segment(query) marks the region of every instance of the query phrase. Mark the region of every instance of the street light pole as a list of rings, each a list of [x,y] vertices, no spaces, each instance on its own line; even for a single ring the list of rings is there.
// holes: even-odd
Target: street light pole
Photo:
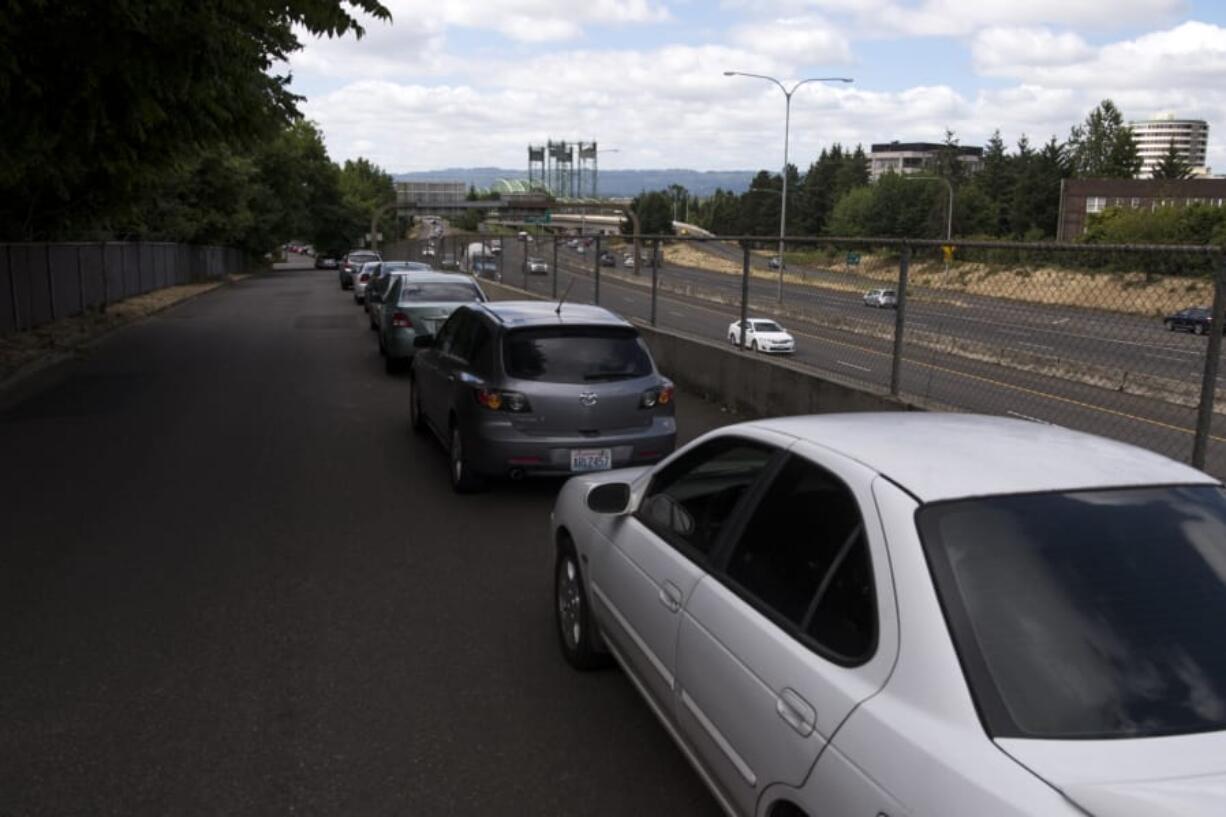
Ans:
[[[948,189],[947,220],[946,240],[947,244],[952,239],[952,219],[954,204],[954,189],[950,180],[942,176],[903,176],[903,180],[921,181],[938,180],[944,183]]]
[[[779,275],[777,299],[782,304],[785,265],[784,258],[786,227],[790,124],[790,106],[792,95],[803,85],[814,82],[836,82],[851,83],[853,79],[844,77],[825,77],[809,78],[798,81],[789,90],[776,78],[764,75],[734,71],[724,71],[724,76],[741,76],[762,79],[774,83],[785,94],[785,133],[782,178],[781,211],[778,258],[779,256]]]

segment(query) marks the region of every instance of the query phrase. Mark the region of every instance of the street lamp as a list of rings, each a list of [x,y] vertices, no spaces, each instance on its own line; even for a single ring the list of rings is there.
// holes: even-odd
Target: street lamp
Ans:
[[[761,79],[774,83],[785,94],[785,133],[783,167],[782,172],[783,186],[781,196],[781,212],[779,246],[779,278],[777,299],[781,304],[783,299],[784,265],[784,253],[786,226],[788,172],[788,157],[790,122],[790,106],[792,95],[802,85],[814,82],[833,82],[852,83],[853,79],[844,77],[828,77],[806,78],[795,83],[790,90],[775,77],[751,73],[735,71],[724,71],[724,76],[740,76]]]

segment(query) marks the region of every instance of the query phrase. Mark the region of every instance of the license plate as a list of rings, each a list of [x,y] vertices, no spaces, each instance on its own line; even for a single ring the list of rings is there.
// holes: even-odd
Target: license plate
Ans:
[[[571,470],[575,472],[582,472],[610,470],[612,466],[612,460],[611,449],[577,449],[571,451]]]

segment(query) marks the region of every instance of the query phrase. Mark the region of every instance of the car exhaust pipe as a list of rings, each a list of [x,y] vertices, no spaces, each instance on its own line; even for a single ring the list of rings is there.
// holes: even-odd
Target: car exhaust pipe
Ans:
[[[509,478],[513,481],[519,481],[523,480],[525,473],[522,468],[512,468],[509,472]]]

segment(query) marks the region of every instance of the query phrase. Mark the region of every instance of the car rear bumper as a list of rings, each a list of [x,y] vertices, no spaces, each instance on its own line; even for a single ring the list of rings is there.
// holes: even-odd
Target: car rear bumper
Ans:
[[[473,469],[487,476],[521,475],[530,476],[571,476],[578,472],[571,471],[571,451],[579,449],[610,449],[613,469],[653,464],[672,453],[676,446],[676,425],[674,416],[657,416],[650,426],[628,432],[597,436],[570,435],[546,436],[528,435],[514,428],[509,420],[481,423],[473,431],[475,439],[465,446]]]

